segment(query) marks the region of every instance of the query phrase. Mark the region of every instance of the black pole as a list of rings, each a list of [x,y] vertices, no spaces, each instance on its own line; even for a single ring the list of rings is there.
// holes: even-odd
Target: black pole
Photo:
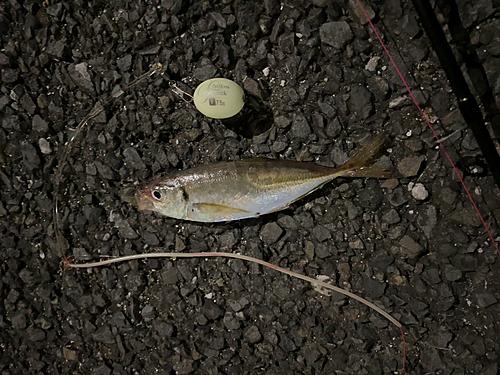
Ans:
[[[500,157],[495,147],[492,139],[485,125],[482,113],[465,79],[442,29],[428,0],[411,0],[417,12],[424,29],[430,40],[432,46],[438,57],[442,67],[450,83],[452,90],[457,98],[460,111],[467,124],[469,125],[492,173],[494,179],[498,187],[500,187]]]

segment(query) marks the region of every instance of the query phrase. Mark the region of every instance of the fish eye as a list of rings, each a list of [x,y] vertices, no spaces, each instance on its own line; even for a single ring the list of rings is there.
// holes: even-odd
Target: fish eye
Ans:
[[[153,190],[151,194],[153,198],[157,200],[161,200],[162,196],[161,192],[157,190]]]

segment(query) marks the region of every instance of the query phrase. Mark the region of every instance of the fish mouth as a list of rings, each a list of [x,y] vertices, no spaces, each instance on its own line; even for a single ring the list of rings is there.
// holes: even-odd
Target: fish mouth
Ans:
[[[150,193],[148,188],[143,188],[145,189],[140,189],[135,193],[136,203],[137,207],[139,211],[151,211],[153,210],[155,206],[153,201],[152,201],[150,197]]]

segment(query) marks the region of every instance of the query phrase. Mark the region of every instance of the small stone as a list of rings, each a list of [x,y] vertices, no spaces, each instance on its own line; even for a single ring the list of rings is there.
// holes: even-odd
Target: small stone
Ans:
[[[429,194],[422,183],[417,183],[412,187],[411,192],[412,195],[415,199],[420,200],[426,200]]]
[[[262,336],[257,326],[253,325],[244,333],[244,339],[251,344],[253,344],[257,342],[261,339]]]
[[[141,310],[141,314],[145,322],[148,322],[154,319],[155,316],[154,309],[151,305],[147,305]]]
[[[138,235],[132,228],[128,221],[121,216],[121,215],[115,213],[111,213],[110,221],[114,223],[115,227],[118,228],[120,236],[127,239],[134,239],[138,237]]]
[[[25,314],[21,311],[19,311],[14,313],[14,314],[11,318],[11,323],[13,328],[16,329],[21,330],[26,328],[27,322]]]
[[[407,96],[402,96],[394,99],[389,102],[389,108],[391,109],[395,109],[400,108],[407,105],[411,104],[411,99]]]
[[[124,149],[123,154],[126,160],[128,165],[130,165],[133,169],[140,170],[145,170],[146,168],[145,164],[144,163],[139,155],[137,151],[134,147],[128,147]]]
[[[132,56],[129,54],[121,58],[117,59],[117,65],[120,70],[120,71],[124,72],[128,71],[131,67],[132,63]]]
[[[291,131],[294,138],[303,139],[307,138],[311,131],[310,127],[305,117],[301,115],[297,115],[294,119],[291,127]]]
[[[350,111],[358,114],[361,119],[365,119],[374,113],[373,94],[367,89],[363,86],[357,85],[351,88],[350,96],[347,104]]]
[[[336,113],[335,109],[329,104],[325,102],[318,101],[318,105],[323,113],[329,118],[334,118]]]
[[[8,68],[2,70],[2,81],[5,83],[14,83],[18,78],[18,74],[19,74],[17,69],[12,69]]]
[[[353,240],[349,242],[349,246],[351,249],[355,249],[362,250],[365,248],[364,244],[361,239],[358,238],[354,238]]]
[[[380,60],[380,56],[373,56],[368,62],[365,67],[365,69],[370,71],[373,72],[377,69],[378,61]]]
[[[291,124],[292,120],[282,115],[275,117],[275,123],[279,128],[283,129],[287,127]]]
[[[380,256],[369,263],[373,266],[383,271],[384,271],[394,262],[394,258],[392,256],[388,255],[382,255],[384,256]]]
[[[36,106],[32,99],[30,95],[26,94],[24,94],[20,99],[20,103],[25,110],[31,115],[33,115],[36,109]]]
[[[437,223],[437,214],[436,207],[432,205],[422,205],[418,210],[417,223],[427,237],[430,238],[433,230]]]
[[[400,222],[402,220],[401,219],[398,213],[395,209],[391,209],[382,216],[382,221],[387,223],[390,224],[395,224]]]
[[[280,141],[275,141],[271,147],[271,150],[274,152],[279,153],[283,151],[287,146],[288,144],[285,142]]]
[[[363,283],[363,288],[368,295],[373,299],[377,299],[383,296],[384,293],[387,286],[386,282],[381,282],[374,279],[368,278],[364,279],[363,278],[362,285]]]
[[[65,347],[63,347],[63,355],[65,359],[69,361],[73,361],[77,359],[76,352],[76,351],[71,350]]]
[[[400,206],[407,202],[408,199],[406,197],[404,191],[402,187],[398,187],[390,194],[389,198],[389,202],[394,206]]]
[[[245,90],[249,93],[258,98],[262,100],[263,99],[262,95],[262,91],[257,81],[251,78],[247,77],[244,82],[243,85]]]
[[[304,251],[306,255],[309,260],[313,260],[314,258],[315,252],[315,248],[314,243],[310,241],[306,241]]]
[[[22,145],[22,149],[23,163],[26,168],[30,171],[31,171],[36,168],[40,165],[40,159],[37,153],[36,149],[33,145],[29,143],[26,143]]]
[[[92,79],[88,71],[88,64],[85,62],[77,64],[70,64],[68,67],[68,73],[75,84],[84,90],[91,94],[95,94],[95,90],[92,81]]]
[[[476,295],[477,303],[481,308],[486,308],[498,302],[498,301],[495,296],[491,293],[483,292],[485,293],[479,293]]]
[[[240,328],[240,321],[236,318],[234,314],[230,312],[226,312],[223,319],[223,322],[225,326],[228,330],[236,330]]]
[[[221,13],[217,12],[214,12],[210,14],[219,28],[224,29],[227,27],[227,23],[225,19]]]
[[[283,232],[282,228],[276,223],[272,222],[267,224],[261,229],[260,236],[263,242],[268,246],[273,244],[279,239]]]
[[[215,320],[222,316],[223,312],[221,308],[211,300],[210,299],[206,299],[201,309],[201,313],[209,320]]]
[[[405,177],[411,177],[417,175],[421,167],[422,162],[425,160],[425,156],[415,156],[413,157],[406,157],[404,158],[399,162],[397,167],[399,172]]]
[[[144,235],[143,236],[145,243],[151,246],[155,246],[159,245],[160,242],[156,234],[146,231]]]
[[[96,341],[104,343],[110,345],[116,344],[115,342],[115,338],[109,326],[108,325],[104,325],[99,328],[96,332],[92,334],[92,338]]]
[[[392,179],[388,179],[384,181],[380,184],[381,188],[386,188],[390,190],[392,190],[396,188],[398,186],[399,182],[397,179],[393,178]]]
[[[426,268],[423,273],[422,276],[424,280],[428,283],[432,285],[435,285],[441,282],[441,279],[439,275],[439,271],[436,267],[432,267],[430,268]]]
[[[405,235],[400,241],[399,244],[401,245],[401,249],[402,255],[406,256],[410,258],[415,258],[420,255],[424,252],[424,248],[409,236]]]
[[[326,135],[333,139],[338,137],[339,136],[341,131],[342,131],[342,127],[338,118],[336,118],[331,121],[328,121],[328,123],[326,126]]]
[[[319,242],[323,242],[329,239],[331,239],[332,236],[329,230],[323,226],[316,226],[313,230],[313,237]]]
[[[200,62],[198,67],[194,70],[193,75],[194,78],[199,81],[204,81],[214,77],[217,72],[217,69],[208,58],[202,58]]]
[[[40,151],[44,154],[49,154],[53,151],[52,150],[50,143],[44,138],[40,138],[38,143],[39,145]]]
[[[37,114],[38,115],[33,116],[32,123],[32,127],[33,131],[41,133],[44,133],[48,131],[48,126],[47,122],[43,119]]]
[[[461,271],[450,264],[446,264],[444,268],[443,275],[445,280],[448,281],[452,282],[457,281],[462,277],[462,271]]]
[[[190,359],[185,359],[173,365],[173,369],[177,375],[183,375],[192,374],[194,370],[193,366],[194,362],[194,360]]]
[[[364,25],[368,23],[367,17],[365,16],[367,15],[370,20],[372,20],[375,18],[376,14],[372,7],[365,1],[363,3],[363,7],[366,13],[366,15],[363,11],[363,10],[359,5],[356,0],[349,0],[349,9],[354,11],[353,12],[354,14],[361,24]]]
[[[321,42],[331,46],[337,49],[342,49],[346,44],[352,40],[354,36],[348,23],[344,21],[337,22],[330,22],[323,24],[320,28],[320,36]]]

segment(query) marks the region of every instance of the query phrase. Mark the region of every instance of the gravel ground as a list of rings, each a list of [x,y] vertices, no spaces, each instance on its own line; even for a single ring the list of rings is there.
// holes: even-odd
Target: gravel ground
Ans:
[[[0,5],[0,178],[1,182],[0,219],[0,374],[402,374],[402,342],[398,329],[366,306],[337,294],[319,293],[308,284],[245,262],[225,259],[149,260],[87,270],[61,270],[60,260],[72,254],[77,262],[165,249],[178,252],[227,251],[250,255],[313,277],[323,274],[333,283],[375,302],[403,323],[407,339],[407,366],[410,374],[497,374],[500,351],[500,259],[447,160],[443,156],[354,1],[298,0],[247,0],[199,1],[187,0],[35,2],[11,0]],[[281,212],[255,219],[223,224],[196,224],[139,212],[127,198],[134,189],[162,172],[216,162],[260,156],[308,161],[330,166],[339,165],[382,129],[391,135],[391,145],[383,159],[398,172],[398,179],[339,179]],[[371,4],[369,11],[419,101],[440,135],[452,135],[444,144],[461,171],[494,236],[499,236],[500,194],[486,168],[477,145],[462,118],[448,84],[409,1],[389,0]],[[245,88],[252,113],[236,125],[207,118],[170,91],[173,83],[190,94],[202,80],[225,76]],[[460,1],[458,6],[496,98],[500,98],[500,9],[498,1]],[[111,103],[81,134],[71,152],[62,183],[62,227],[70,248],[61,255],[55,245],[52,212],[55,172],[64,147],[79,122],[99,100],[105,100],[117,85],[127,83],[159,61],[164,69]]]

